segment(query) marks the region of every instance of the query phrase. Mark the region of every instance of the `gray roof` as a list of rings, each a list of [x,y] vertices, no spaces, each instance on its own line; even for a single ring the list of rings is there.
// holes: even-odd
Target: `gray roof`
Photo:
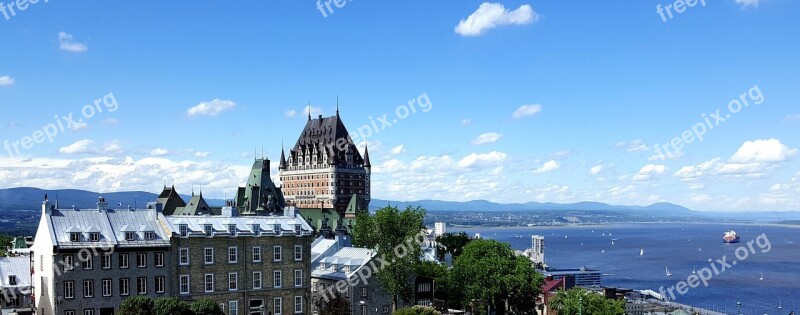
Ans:
[[[229,225],[236,224],[237,235],[248,235],[255,236],[255,231],[260,236],[295,235],[295,226],[299,224],[301,229],[301,235],[305,236],[310,235],[314,232],[309,225],[299,216],[237,216],[207,215],[205,216],[164,216],[165,221],[170,232],[176,235],[180,233],[180,225],[184,224],[188,227],[190,236],[200,236],[205,237],[205,225],[210,224],[213,229],[213,236],[229,236]],[[275,227],[276,224],[280,225],[280,231],[276,234]],[[255,225],[258,225],[257,232]]]
[[[63,248],[77,248],[118,246],[129,247],[156,246],[169,246],[167,235],[157,222],[158,214],[153,210],[109,210],[101,211],[96,209],[84,210],[50,210],[46,218],[50,229],[53,245]],[[124,232],[135,232],[135,239],[131,241],[126,241]],[[74,243],[70,239],[70,233],[80,233],[80,241]],[[99,233],[99,242],[92,242],[90,238],[90,233]],[[155,239],[151,240],[145,240],[145,232],[154,232]]]
[[[325,257],[319,258],[317,262],[312,264],[312,277],[332,279],[334,280],[347,279],[355,274],[361,268],[371,261],[376,255],[376,251],[371,249],[350,247],[345,247],[332,255]]]
[[[30,262],[30,257],[0,257],[0,287],[6,288],[13,287],[31,287]],[[14,286],[9,284],[9,276],[12,275],[16,277],[17,284]]]

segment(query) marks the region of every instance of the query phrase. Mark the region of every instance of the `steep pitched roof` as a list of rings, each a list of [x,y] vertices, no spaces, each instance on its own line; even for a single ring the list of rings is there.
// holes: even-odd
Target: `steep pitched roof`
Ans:
[[[350,136],[339,115],[327,117],[322,117],[320,114],[319,118],[308,120],[295,145],[290,152],[290,158],[296,160],[299,155],[304,155],[307,149],[311,153],[316,148],[319,155],[324,152],[329,155],[329,164],[337,164],[344,160],[348,149],[353,153],[353,164],[364,164],[364,159],[359,152],[355,148],[355,144]],[[345,145],[339,144],[345,143]]]

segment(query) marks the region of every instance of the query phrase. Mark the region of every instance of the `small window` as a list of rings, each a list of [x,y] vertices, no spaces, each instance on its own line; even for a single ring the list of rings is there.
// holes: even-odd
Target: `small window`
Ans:
[[[252,277],[252,285],[253,289],[261,289],[262,285],[262,273],[258,271],[254,271]]]
[[[252,226],[252,230],[255,235],[259,235],[261,231],[260,224],[253,224]]]
[[[276,315],[281,315],[282,313],[282,298],[274,298],[273,303],[273,314]]]
[[[228,227],[228,231],[230,235],[235,236],[237,231],[236,225],[234,224],[229,224]]]
[[[102,282],[102,296],[106,297],[110,297],[112,294],[112,280],[110,279],[103,279]]]
[[[70,241],[73,242],[80,242],[81,239],[80,234],[81,233],[72,232],[74,233],[70,233]]]
[[[189,225],[184,224],[180,224],[179,226],[179,230],[180,236],[184,237],[188,236],[189,231],[188,226]]]
[[[361,290],[361,297],[367,297],[368,294],[367,287],[362,287]]]
[[[84,280],[83,283],[84,297],[87,298],[92,298],[94,295],[94,291],[93,280]]]
[[[17,285],[17,277],[14,275],[9,275],[9,285],[13,285],[11,286]]]
[[[151,231],[147,231],[146,233],[145,231],[145,240],[154,240],[155,238],[155,232]]]
[[[281,288],[282,286],[282,273],[280,270],[276,270],[273,272],[274,284],[274,288]]]
[[[238,263],[238,248],[236,247],[229,247],[229,251],[228,253],[229,257],[228,261],[230,262],[228,263]]]
[[[112,255],[108,253],[106,253],[101,256],[101,268],[104,269],[111,269],[112,261]]]
[[[204,277],[204,292],[205,292],[209,293],[214,292],[214,274],[205,274]]]
[[[137,277],[137,291],[139,295],[146,295],[147,293],[147,278],[143,277],[139,277],[138,279]]]
[[[156,293],[165,293],[165,277],[163,276],[159,276],[155,278],[156,289]]]
[[[277,245],[273,247],[274,252],[273,261],[278,262],[280,262],[282,259],[282,247],[278,245]]]
[[[303,296],[295,296],[294,307],[294,313],[302,313],[303,311]]]
[[[137,267],[140,268],[146,268],[147,266],[147,257],[146,253],[137,253]]]
[[[294,248],[294,260],[297,261],[302,261],[303,259],[303,246],[301,245],[295,245]]]
[[[297,287],[303,286],[303,270],[299,269],[294,271],[295,277],[294,281],[294,285]]]
[[[180,275],[179,280],[179,288],[180,294],[189,294],[190,292],[190,280],[189,275]]]
[[[135,239],[135,233],[133,232],[125,232],[125,240],[128,241],[134,241]]]
[[[90,241],[93,242],[99,242],[100,238],[100,234],[95,232],[91,233],[90,234]]]
[[[119,256],[119,265],[121,269],[125,269],[129,267],[129,254],[125,253],[121,253]]]
[[[179,264],[184,266],[189,265],[189,248],[183,248],[179,249]]]
[[[158,267],[164,267],[165,261],[165,253],[161,252],[157,252],[156,254],[155,252],[155,266]]]
[[[261,262],[262,258],[261,257],[261,247],[257,246],[256,246],[252,248],[252,252],[253,262]]]
[[[210,237],[213,236],[213,226],[210,224],[205,224],[204,227],[204,231],[206,236]]]
[[[229,279],[228,281],[229,291],[234,291],[238,290],[238,273],[229,273]]]
[[[74,298],[74,281],[65,281],[64,284],[64,295],[66,299],[70,299]]]

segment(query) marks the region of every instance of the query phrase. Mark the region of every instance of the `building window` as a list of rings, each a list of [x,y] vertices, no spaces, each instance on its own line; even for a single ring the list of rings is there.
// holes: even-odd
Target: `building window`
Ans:
[[[368,296],[368,292],[367,287],[362,287],[361,290],[361,297],[365,297],[364,298]]]
[[[146,268],[147,266],[147,257],[146,253],[137,253],[137,267],[140,268]]]
[[[273,314],[276,315],[281,315],[282,313],[282,298],[274,298],[273,303]]]
[[[70,233],[70,241],[73,242],[80,242],[80,233],[78,233],[72,232],[74,233]]]
[[[294,248],[294,260],[297,261],[302,261],[303,257],[303,246],[301,245],[295,245]]]
[[[154,240],[155,238],[155,233],[151,231],[146,231],[145,234],[145,240]]]
[[[238,315],[238,301],[229,301],[229,315]]]
[[[102,255],[101,262],[101,268],[104,269],[111,269],[112,261],[112,257],[110,253],[106,253]]]
[[[84,280],[83,283],[83,289],[84,297],[87,298],[91,298],[95,295],[94,294],[93,280]]]
[[[213,236],[213,226],[210,224],[205,224],[204,227],[204,231],[206,236],[210,237]]]
[[[252,273],[252,285],[253,289],[261,289],[262,285],[262,273],[258,271]]]
[[[179,264],[184,266],[189,265],[189,249],[187,248],[182,248],[180,249],[179,250]]]
[[[73,310],[67,310],[66,312],[65,310],[65,315],[75,315],[75,311]]]
[[[155,252],[155,266],[158,267],[163,267],[165,264],[165,253],[161,252],[157,252],[156,254]]]
[[[64,284],[64,295],[66,299],[70,299],[74,298],[74,281],[65,281]]]
[[[214,292],[214,275],[212,274],[205,274],[204,279],[204,291],[207,292]]]
[[[110,279],[103,279],[102,282],[102,296],[107,297],[111,296],[112,294],[112,280]]]
[[[179,226],[179,230],[180,236],[185,237],[187,237],[189,232],[188,227],[188,225],[184,224],[180,224]]]
[[[130,279],[128,278],[121,278],[119,284],[120,282],[120,295],[123,296],[128,296],[130,293]]]
[[[147,293],[147,278],[143,277],[139,277],[138,279],[137,277],[137,291],[139,295],[146,295]]]
[[[282,247],[280,246],[274,246],[273,251],[274,249],[274,254],[273,261],[278,262],[280,262],[282,259]]]
[[[74,256],[72,255],[64,255],[63,257],[64,269],[67,270],[72,270],[74,267]],[[43,262],[42,264],[40,260],[40,265],[43,265]]]
[[[302,313],[303,311],[303,297],[301,296],[295,296],[294,301],[294,313]]]
[[[389,312],[389,306],[383,306],[382,311],[383,314],[388,314]]]
[[[125,269],[129,267],[129,254],[125,253],[121,253],[119,256],[119,265],[120,269]]]
[[[100,236],[100,234],[95,232],[91,232],[93,233],[90,233],[90,241],[93,242],[99,242]]]
[[[229,247],[228,250],[228,258],[229,263],[238,263],[238,248],[236,247]]]
[[[417,287],[417,291],[420,292],[430,292],[431,290],[431,283],[418,283]]]
[[[189,294],[190,292],[190,285],[189,281],[190,281],[189,275],[181,275],[179,278],[179,290],[180,294]]]
[[[254,235],[259,235],[261,231],[260,226],[260,224],[253,224],[252,226],[252,230]]]
[[[252,252],[253,262],[261,262],[262,258],[261,257],[261,247],[257,246],[252,248]]]
[[[229,224],[228,227],[228,231],[231,236],[235,236],[237,231],[236,225],[234,224]]]
[[[294,271],[295,278],[294,279],[294,285],[298,287],[303,285],[303,270],[299,269],[298,269]]]
[[[156,292],[157,293],[164,293],[165,291],[165,277],[163,276],[159,276],[155,278]]]
[[[229,273],[229,289],[230,291],[234,291],[238,290],[238,273]]]
[[[204,263],[208,265],[214,263],[214,253],[213,248],[204,248]]]
[[[93,258],[90,253],[87,252],[85,256],[86,257],[78,257],[82,260],[83,264],[83,269],[88,270],[94,269],[93,268]]]
[[[84,315],[94,315],[94,309],[87,309],[85,310],[84,311]]]
[[[281,272],[280,270],[276,270],[273,272],[274,284],[274,288],[281,288],[282,286]]]
[[[133,232],[125,232],[125,240],[128,241],[134,241],[135,239],[135,233]]]
[[[359,314],[363,315],[367,315],[368,314],[367,311],[367,306],[365,305],[361,305],[361,313]]]

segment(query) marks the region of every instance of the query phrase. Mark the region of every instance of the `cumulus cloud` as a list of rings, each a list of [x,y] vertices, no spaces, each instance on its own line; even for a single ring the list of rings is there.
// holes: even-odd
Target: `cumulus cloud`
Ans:
[[[593,175],[597,175],[601,173],[606,169],[605,166],[601,165],[595,165],[597,166],[593,166],[589,171],[589,174]]]
[[[523,117],[528,116],[534,115],[540,112],[541,112],[542,106],[539,104],[535,104],[531,105],[523,105],[518,108],[512,113],[512,117],[515,119],[519,119]]]
[[[285,111],[284,114],[285,117],[292,118],[296,116],[297,111],[293,109],[287,111]]]
[[[124,148],[116,141],[111,141],[100,146],[96,146],[93,140],[87,139],[83,139],[64,147],[59,148],[59,152],[65,154],[78,154],[101,155],[108,155],[112,156],[124,153]]]
[[[15,83],[15,80],[11,77],[7,75],[3,76],[0,76],[0,86],[7,86],[11,85]]]
[[[728,176],[748,178],[762,177],[768,174],[783,162],[788,160],[797,154],[797,149],[790,149],[777,139],[761,139],[763,140],[746,141],[727,161],[720,158],[715,158],[697,165],[689,166],[685,166],[679,169],[674,175],[686,181],[691,181],[702,177],[713,176]]]
[[[664,174],[667,169],[666,165],[648,164],[641,168],[639,172],[635,175],[634,175],[632,179],[638,181],[643,181],[653,179],[658,176]]]
[[[210,116],[212,117],[217,115],[224,111],[233,109],[236,105],[236,103],[230,100],[215,99],[207,102],[202,102],[195,106],[188,109],[187,112],[188,116],[192,117],[197,116]]]
[[[196,152],[192,155],[197,158],[205,158],[209,156],[210,154],[210,152]]]
[[[403,146],[402,144],[400,145],[395,147],[391,150],[391,154],[394,155],[398,155],[404,152],[405,152],[404,144]]]
[[[119,123],[120,122],[116,119],[112,118],[106,118],[102,120],[102,124],[111,125],[115,125]]]
[[[462,168],[469,168],[480,167],[488,165],[492,165],[498,162],[501,162],[507,159],[507,154],[497,151],[493,151],[488,153],[482,154],[473,153],[465,157],[458,162],[458,166]]]
[[[735,3],[739,5],[741,9],[744,9],[751,6],[755,8],[757,8],[759,3],[759,0],[735,0]]]
[[[641,139],[637,139],[632,141],[621,141],[616,143],[614,147],[617,149],[623,150],[627,152],[648,151],[650,150],[650,147],[644,143]]]
[[[169,150],[161,148],[155,148],[157,149],[153,149],[150,153],[151,156],[165,156],[170,154],[171,153]]]
[[[480,135],[472,141],[473,146],[474,145],[479,145],[497,142],[502,136],[502,134],[490,132],[491,133],[485,133]]]
[[[535,170],[534,171],[535,174],[540,174],[544,173],[560,168],[560,164],[555,160],[550,160],[546,162],[540,167]]]
[[[459,24],[455,28],[455,32],[460,35],[465,36],[477,36],[481,35],[486,31],[504,25],[525,25],[530,24],[538,20],[539,16],[534,11],[531,6],[526,4],[519,7],[518,9],[511,11],[507,9],[500,3],[493,3],[485,2],[481,4],[477,10],[465,19],[460,20]]]
[[[59,49],[71,52],[84,52],[89,48],[83,43],[79,43],[74,41],[74,36],[65,32],[59,32],[58,37],[59,45]]]

